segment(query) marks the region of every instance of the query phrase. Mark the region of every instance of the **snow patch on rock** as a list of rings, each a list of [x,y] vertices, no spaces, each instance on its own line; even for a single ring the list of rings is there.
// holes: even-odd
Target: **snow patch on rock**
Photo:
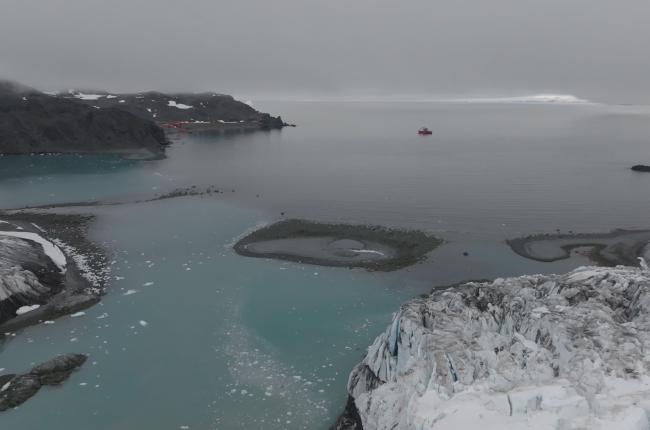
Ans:
[[[175,107],[179,109],[189,109],[193,108],[193,106],[180,103],[175,102],[177,101],[169,100],[168,102],[168,106],[173,107]]]
[[[21,315],[32,311],[39,308],[41,306],[38,304],[33,304],[35,305],[22,306],[16,310],[16,315]]]

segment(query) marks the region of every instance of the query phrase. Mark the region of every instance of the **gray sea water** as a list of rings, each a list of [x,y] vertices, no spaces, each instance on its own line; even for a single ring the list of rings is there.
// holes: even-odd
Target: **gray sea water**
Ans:
[[[153,202],[65,209],[96,214],[90,235],[112,253],[112,279],[103,302],[77,318],[61,318],[55,324],[30,327],[0,345],[0,368],[18,372],[61,352],[86,352],[91,358],[63,387],[45,389],[18,409],[0,414],[0,428],[69,430],[74,429],[326,429],[345,405],[347,375],[377,334],[382,332],[401,303],[434,287],[464,280],[533,273],[562,272],[587,262],[579,257],[553,263],[536,263],[513,254],[503,241],[524,234],[561,231],[601,232],[617,228],[649,228],[650,176],[629,171],[631,164],[650,163],[650,113],[646,108],[596,105],[560,106],[513,104],[265,102],[255,106],[299,125],[279,131],[207,136],[179,136],[163,161],[126,161],[115,157],[46,156],[0,157],[0,208],[89,200],[134,201],[188,186],[221,188],[224,194],[177,198]],[[247,230],[282,217],[291,217],[421,228],[443,237],[447,242],[417,266],[391,273],[375,273],[239,257],[228,246]],[[415,133],[420,126],[429,126],[435,134],[423,138]]]

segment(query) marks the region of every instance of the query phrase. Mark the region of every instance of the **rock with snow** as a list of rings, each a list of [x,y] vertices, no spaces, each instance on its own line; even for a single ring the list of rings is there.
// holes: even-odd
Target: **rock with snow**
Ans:
[[[429,297],[414,300],[402,306],[388,329],[375,340],[364,359],[351,373],[348,384],[350,403],[335,427],[340,429],[513,429],[650,429],[650,328],[650,271],[620,266],[615,268],[583,267],[564,275],[535,275],[496,280],[490,283],[470,283],[434,291]]]
[[[0,381],[2,384],[0,391],[0,411],[4,411],[8,409],[16,407],[23,403],[36,394],[43,385],[59,385],[69,377],[71,373],[80,367],[86,361],[87,356],[83,354],[65,354],[56,357],[35,367],[28,373],[16,376],[12,374],[6,375],[0,375]]]

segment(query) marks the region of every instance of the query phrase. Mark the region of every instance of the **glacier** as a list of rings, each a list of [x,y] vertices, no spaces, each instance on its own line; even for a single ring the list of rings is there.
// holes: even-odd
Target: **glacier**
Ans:
[[[640,267],[582,267],[563,275],[533,275],[501,279],[483,283],[471,282],[435,290],[428,297],[415,299],[403,305],[395,315],[391,324],[370,346],[364,359],[353,369],[348,382],[349,406],[334,428],[341,429],[484,429],[610,429],[633,430],[650,429],[650,272],[643,261]]]

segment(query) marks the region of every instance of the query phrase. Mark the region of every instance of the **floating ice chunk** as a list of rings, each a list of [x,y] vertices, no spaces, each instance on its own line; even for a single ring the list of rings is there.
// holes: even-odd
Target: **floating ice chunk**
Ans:
[[[85,312],[84,311],[81,311],[74,313],[69,316],[72,317],[74,317],[72,318],[83,316],[85,315]]]
[[[145,285],[145,287],[154,285],[154,282],[150,281],[143,284],[144,287]]]
[[[124,293],[122,294],[126,296],[138,293],[138,290],[130,289],[128,290]]]
[[[21,315],[32,311],[39,308],[40,306],[39,304],[35,304],[33,305],[23,306],[17,309],[16,311],[16,315]]]
[[[144,320],[140,320],[139,323],[140,326],[144,327],[148,326],[148,322]]]

